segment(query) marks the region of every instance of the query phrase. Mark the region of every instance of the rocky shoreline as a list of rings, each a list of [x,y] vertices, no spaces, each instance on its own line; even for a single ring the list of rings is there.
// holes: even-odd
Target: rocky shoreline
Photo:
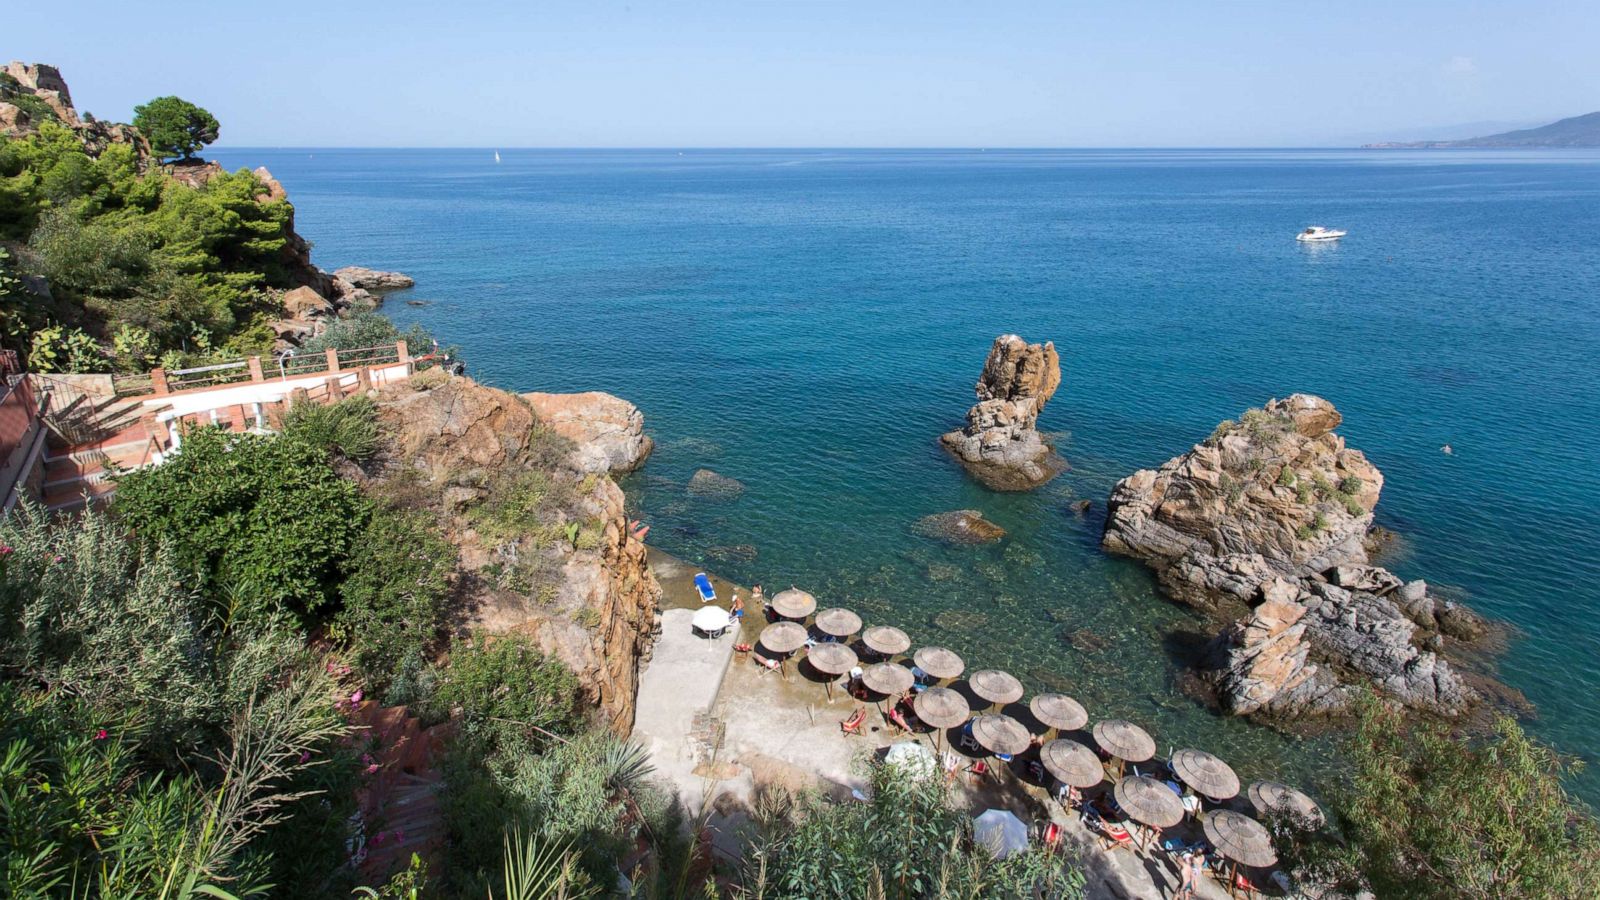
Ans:
[[[1433,597],[1424,581],[1405,582],[1369,559],[1368,539],[1383,483],[1382,473],[1334,432],[1343,419],[1331,402],[1297,393],[1221,424],[1209,438],[1155,470],[1142,470],[1118,482],[1110,496],[1102,546],[1107,552],[1137,558],[1153,569],[1165,594],[1227,623],[1206,648],[1200,672],[1227,713],[1296,721],[1346,712],[1363,685],[1416,711],[1455,718],[1484,700],[1442,654],[1448,644],[1471,644],[1484,636],[1488,624],[1465,607]]]

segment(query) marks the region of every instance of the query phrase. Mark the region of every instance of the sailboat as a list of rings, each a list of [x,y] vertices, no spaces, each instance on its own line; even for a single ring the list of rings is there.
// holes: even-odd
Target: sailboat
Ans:
[[[494,159],[497,164],[501,163],[501,159],[498,151],[494,151]]]

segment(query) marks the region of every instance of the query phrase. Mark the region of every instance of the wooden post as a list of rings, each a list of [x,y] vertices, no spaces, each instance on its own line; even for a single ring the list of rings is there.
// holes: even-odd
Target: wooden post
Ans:
[[[146,429],[149,438],[154,441],[158,450],[165,451],[168,445],[166,430],[160,425],[154,412],[144,412],[140,418]]]
[[[252,356],[248,358],[248,366],[251,382],[261,382],[265,380],[262,364],[259,356]]]
[[[342,394],[341,379],[337,376],[332,376],[327,379],[326,384],[330,404],[342,399]]]
[[[396,344],[398,359],[400,363],[408,363],[411,359],[406,340],[397,340]]]
[[[325,352],[327,363],[327,370],[331,372],[336,372],[340,370],[340,366],[338,358],[338,350],[332,347],[328,347]]]
[[[362,367],[357,370],[357,379],[359,387],[362,393],[372,390],[373,386],[371,374],[371,370],[367,367]]]
[[[158,367],[150,371],[154,393],[158,395],[165,395],[169,393],[169,389],[164,368]]]

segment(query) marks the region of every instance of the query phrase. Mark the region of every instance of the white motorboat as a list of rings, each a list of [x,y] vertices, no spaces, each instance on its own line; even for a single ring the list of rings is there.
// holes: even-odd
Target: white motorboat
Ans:
[[[1326,228],[1322,226],[1310,226],[1296,235],[1297,241],[1306,242],[1316,242],[1335,241],[1346,235],[1347,231]]]

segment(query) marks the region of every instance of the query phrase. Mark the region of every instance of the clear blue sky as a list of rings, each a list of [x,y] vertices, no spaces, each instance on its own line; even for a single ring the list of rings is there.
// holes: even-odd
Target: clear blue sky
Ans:
[[[80,108],[123,121],[143,99],[174,92],[211,109],[223,123],[223,142],[235,146],[1268,146],[1351,143],[1462,123],[1533,123],[1600,109],[1600,2],[1416,0],[1169,0],[1165,2],[1040,0],[779,0],[439,2],[342,0],[211,3],[182,7],[109,0],[8,4],[0,55],[61,66]]]

